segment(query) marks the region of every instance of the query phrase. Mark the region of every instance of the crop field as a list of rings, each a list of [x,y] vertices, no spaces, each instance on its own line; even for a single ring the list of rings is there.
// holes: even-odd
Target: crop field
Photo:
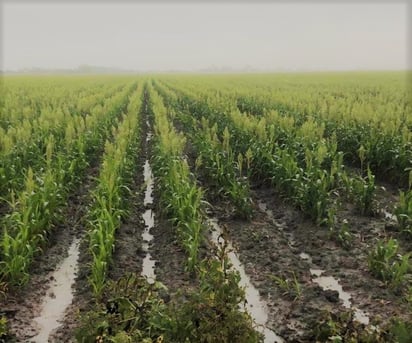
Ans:
[[[328,72],[320,73],[185,75],[174,74],[110,76],[3,76],[0,105],[0,342],[170,342],[174,343],[333,342],[412,342],[412,112],[410,75],[404,72]]]

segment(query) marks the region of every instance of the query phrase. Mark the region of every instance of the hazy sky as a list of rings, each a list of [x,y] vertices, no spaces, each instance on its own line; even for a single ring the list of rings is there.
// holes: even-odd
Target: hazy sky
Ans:
[[[306,70],[315,69],[404,69],[408,67],[407,57],[408,22],[406,2],[368,3],[285,3],[201,3],[197,4],[181,3],[134,4],[128,3],[73,3],[53,4],[49,2],[27,3],[14,3],[7,1],[2,4],[2,24],[1,31],[2,69],[9,70],[32,67],[51,68],[74,68],[82,64],[142,70],[195,69],[207,68],[211,66],[241,68],[248,66],[261,69],[283,70],[288,69]]]

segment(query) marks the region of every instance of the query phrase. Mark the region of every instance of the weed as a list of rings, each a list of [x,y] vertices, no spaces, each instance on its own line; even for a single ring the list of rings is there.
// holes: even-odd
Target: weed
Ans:
[[[333,227],[329,229],[330,235],[336,242],[346,249],[349,249],[353,240],[353,237],[349,229],[349,224],[348,222],[345,218],[340,226],[341,227]]]
[[[388,343],[388,336],[386,330],[375,326],[362,324],[354,320],[354,315],[353,311],[347,311],[336,313],[325,313],[321,315],[313,325],[314,329],[313,328],[314,341],[319,342],[332,342],[336,343],[340,342],[357,343]]]
[[[97,304],[95,309],[82,316],[81,325],[76,332],[76,338],[79,342],[88,343],[93,343],[100,340],[103,342],[155,342],[162,334],[164,330],[163,323],[166,323],[172,319],[167,316],[165,306],[162,300],[159,298],[158,293],[166,288],[158,282],[149,284],[145,278],[132,274],[120,278],[117,282],[109,282],[104,294],[105,302]]]
[[[7,337],[9,334],[8,326],[6,317],[0,315],[0,340],[2,341],[7,338]]]
[[[270,277],[278,286],[283,292],[283,295],[287,295],[295,301],[300,298],[301,298],[302,294],[302,287],[298,280],[297,279],[296,274],[292,272],[293,276],[294,277],[290,279],[285,277],[274,276],[274,275],[270,276]]]
[[[394,319],[391,324],[389,330],[393,340],[397,343],[408,343],[412,342],[412,322],[406,322],[398,319]]]

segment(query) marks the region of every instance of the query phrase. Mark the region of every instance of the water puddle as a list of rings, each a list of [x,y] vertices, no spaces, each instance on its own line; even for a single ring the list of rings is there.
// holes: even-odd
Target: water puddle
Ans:
[[[312,259],[310,255],[306,253],[303,252],[299,254],[299,257],[303,260],[305,260],[309,262],[307,263],[312,263]]]
[[[318,284],[322,289],[326,290],[330,290],[337,291],[339,295],[339,299],[342,300],[343,304],[345,308],[352,308],[354,312],[354,319],[361,323],[366,325],[369,324],[369,318],[368,314],[355,307],[352,307],[351,300],[350,302],[351,297],[350,293],[343,291],[343,288],[335,278],[330,276],[321,276],[326,271],[319,269],[310,269],[310,272],[313,277],[312,281]],[[278,222],[274,217],[273,211],[269,209],[266,203],[259,201],[258,204],[259,209],[267,215],[268,217],[277,227],[282,228],[283,224]],[[306,261],[310,264],[312,264],[312,258],[308,253],[302,252],[298,255],[301,259]],[[287,236],[290,246],[295,246],[296,244],[293,235],[285,233],[286,237]],[[392,220],[396,220],[396,217],[386,211],[384,213],[385,217]]]
[[[143,264],[142,271],[141,275],[146,277],[149,283],[153,283],[156,278],[154,270],[155,270],[155,260],[153,260],[150,251],[150,243],[153,239],[153,236],[150,232],[154,225],[154,214],[152,209],[147,208],[142,216],[145,224],[145,228],[142,234],[143,243],[142,245],[142,249],[146,254],[143,260]],[[154,185],[153,180],[153,176],[150,164],[146,159],[144,167],[144,182],[146,183],[146,187],[144,199],[144,205],[147,206],[153,204],[153,189]],[[149,133],[146,139],[150,139]]]
[[[313,277],[312,281],[316,283],[324,290],[328,290],[337,291],[339,295],[339,299],[343,302],[343,306],[349,309],[351,308],[354,312],[354,319],[362,324],[369,325],[369,318],[368,314],[357,308],[352,306],[350,293],[344,291],[338,280],[331,276],[323,276],[324,270],[318,269],[310,269],[310,272]],[[308,254],[302,253],[309,256]]]
[[[351,300],[350,302],[351,295],[347,292],[344,291],[342,287],[339,283],[334,277],[330,276],[323,276],[321,275],[325,272],[322,270],[313,270],[311,269],[310,271],[313,276],[316,276],[311,280],[314,282],[318,284],[322,289],[327,290],[337,291],[339,295],[339,299],[343,302],[343,306],[346,308],[350,308],[351,306]]]
[[[354,308],[354,320],[358,321],[360,323],[365,325],[369,325],[370,322],[369,315],[365,312],[357,308]],[[372,326],[373,329],[377,327],[376,326]]]
[[[79,247],[80,239],[74,239],[68,251],[68,256],[54,273],[52,280],[54,280],[47,293],[47,295],[43,302],[40,316],[33,319],[35,325],[40,328],[39,334],[31,339],[31,342],[42,343],[47,342],[52,331],[58,328],[66,310],[73,300],[73,291],[72,286],[75,281],[75,277],[78,269]]]
[[[390,220],[396,222],[397,222],[397,217],[393,214],[383,209],[382,211],[385,219]]]
[[[149,205],[153,203],[153,191],[154,187],[153,176],[150,164],[148,160],[146,160],[144,166],[144,181],[146,185],[145,195],[144,200],[144,204],[145,206]]]
[[[228,256],[234,269],[238,271],[240,275],[240,280],[239,285],[245,288],[245,293],[247,302],[245,306],[246,309],[250,314],[254,320],[260,327],[262,332],[265,337],[264,342],[267,343],[281,343],[286,342],[274,332],[268,328],[266,326],[268,319],[268,310],[267,305],[260,297],[258,290],[254,287],[245,271],[243,266],[237,256],[230,241],[227,242],[229,250]],[[223,239],[221,235],[223,232],[216,219],[210,219],[209,222],[212,228],[212,238],[215,243],[220,243]]]

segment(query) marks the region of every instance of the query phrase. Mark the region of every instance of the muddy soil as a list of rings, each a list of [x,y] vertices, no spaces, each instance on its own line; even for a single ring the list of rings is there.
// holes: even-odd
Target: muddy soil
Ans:
[[[267,302],[270,309],[269,326],[289,342],[312,342],[315,338],[310,334],[313,327],[326,312],[337,312],[345,310],[343,302],[339,298],[338,292],[323,289],[315,282],[310,270],[324,270],[323,276],[333,276],[351,296],[351,305],[369,314],[370,320],[380,317],[384,322],[394,315],[405,316],[408,311],[398,294],[394,292],[370,275],[367,264],[367,255],[377,236],[385,234],[386,219],[382,217],[362,217],[347,211],[338,214],[348,219],[352,233],[355,238],[351,245],[350,250],[346,250],[333,241],[326,229],[317,227],[303,217],[301,213],[283,202],[270,187],[259,187],[252,192],[255,204],[263,201],[271,212],[271,216],[257,207],[253,220],[248,222],[233,218],[226,204],[222,203],[215,207],[214,211],[221,224],[225,226],[244,266],[252,281]],[[301,286],[300,294],[294,290],[282,290],[276,283],[274,277],[282,277],[293,281],[294,275]]]
[[[135,181],[131,188],[133,194],[129,202],[130,206],[129,215],[119,228],[116,233],[115,250],[113,256],[113,262],[109,272],[109,279],[116,280],[128,273],[140,273],[142,269],[142,244],[141,233],[144,229],[144,223],[142,219],[142,214],[144,211],[142,193],[143,195],[143,166],[144,160],[143,157],[139,159],[139,167]]]
[[[158,212],[156,212],[156,217],[155,224],[151,232],[154,237],[150,247],[152,254],[156,261],[155,268],[156,279],[165,285],[168,289],[169,296],[173,298],[181,295],[182,290],[186,292],[188,290],[196,287],[196,280],[185,270],[185,266],[187,259],[186,253],[176,237],[175,230],[169,220],[166,219],[159,216]]]

